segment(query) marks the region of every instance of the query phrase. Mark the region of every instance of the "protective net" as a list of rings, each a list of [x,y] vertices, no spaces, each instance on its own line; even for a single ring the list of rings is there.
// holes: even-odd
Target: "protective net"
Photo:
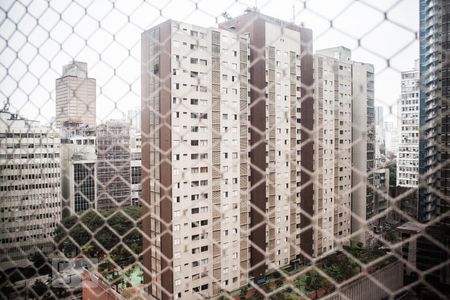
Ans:
[[[0,93],[2,100],[0,131],[0,206],[1,212],[0,297],[6,299],[448,299],[450,279],[449,252],[449,119],[448,111],[449,75],[447,59],[450,3],[436,0],[205,1],[183,0],[151,1],[110,0],[14,1],[0,1]]]

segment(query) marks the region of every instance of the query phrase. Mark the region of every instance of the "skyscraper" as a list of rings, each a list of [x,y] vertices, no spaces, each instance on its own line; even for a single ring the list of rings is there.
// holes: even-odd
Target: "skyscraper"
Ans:
[[[61,78],[56,79],[56,127],[62,127],[63,125],[78,124],[87,125],[94,128],[96,124],[96,80],[88,77],[87,68],[87,64],[83,62],[73,61],[73,62],[63,67],[63,73]]]
[[[250,11],[244,15],[220,25],[221,29],[208,29],[172,21],[166,22],[143,33],[142,64],[142,119],[143,199],[152,216],[144,221],[144,229],[155,241],[144,244],[145,248],[151,245],[158,248],[150,251],[143,258],[148,271],[146,282],[150,282],[150,274],[157,276],[148,291],[156,297],[165,299],[173,293],[176,298],[190,299],[196,296],[215,296],[222,290],[232,290],[246,284],[250,275],[257,282],[264,280],[266,272],[281,267],[299,259],[301,243],[300,222],[308,223],[312,214],[312,182],[301,188],[301,181],[309,182],[308,172],[302,173],[302,166],[312,172],[312,142],[305,142],[312,127],[312,95],[306,91],[312,89],[312,44],[310,30]],[[305,253],[312,254],[312,230],[303,230]],[[305,195],[304,207],[305,220],[301,221],[301,193]],[[304,152],[305,162],[299,158],[303,148]],[[184,222],[183,218],[190,218],[190,222]]]
[[[1,243],[0,260],[0,269],[5,270],[11,267],[26,267],[30,262],[26,259],[30,253],[40,251],[44,253],[49,253],[54,249],[53,236],[57,224],[61,218],[60,177],[60,142],[59,133],[47,126],[40,126],[37,122],[24,119],[15,114],[4,111],[0,111],[0,221],[1,225],[0,238]]]
[[[450,244],[450,219],[449,215],[450,197],[450,165],[448,161],[450,157],[449,149],[450,133],[449,101],[450,91],[450,65],[447,59],[450,55],[449,30],[450,3],[446,1],[434,0],[420,0],[420,80],[419,123],[421,128],[419,146],[419,186],[418,221],[423,222],[433,222],[426,229],[426,233],[439,241],[443,248],[425,237],[418,240],[417,261],[418,270],[426,270],[444,264],[428,274],[425,279],[439,289],[448,289],[450,282],[450,266],[446,262],[450,259],[448,251]]]
[[[193,299],[216,295],[221,289],[233,290],[247,283],[249,256],[247,233],[248,227],[248,151],[247,147],[248,73],[248,40],[246,36],[218,29],[209,29],[173,21],[168,21],[142,33],[142,183],[144,212],[148,215],[143,221],[144,231],[150,238],[144,245],[145,281],[148,285],[148,293],[159,299]]]
[[[314,202],[314,211],[317,216],[315,225],[317,229],[314,233],[314,252],[317,256],[332,250],[340,244],[345,244],[349,242],[350,234],[362,229],[363,224],[375,214],[374,207],[374,196],[372,191],[374,162],[375,142],[374,89],[374,74],[373,65],[351,61],[351,51],[344,47],[336,47],[317,51],[315,58],[315,125],[316,131],[314,156],[316,179],[316,184]],[[363,242],[365,234],[358,233]]]
[[[310,29],[267,16],[249,9],[246,14],[220,24],[221,28],[248,35],[250,40],[250,135],[249,144],[251,165],[250,172],[250,201],[251,207],[250,216],[252,229],[250,233],[251,249],[251,266],[250,273],[257,283],[264,279],[266,272],[301,259],[305,262],[313,253],[313,236],[311,222],[313,214],[313,155],[314,149],[313,132],[313,78],[312,33]]]

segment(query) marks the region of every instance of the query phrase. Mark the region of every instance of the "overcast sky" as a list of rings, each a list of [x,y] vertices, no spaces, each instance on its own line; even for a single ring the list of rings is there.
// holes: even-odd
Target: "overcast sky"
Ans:
[[[299,24],[303,23],[314,31],[314,50],[342,45],[353,50],[353,60],[374,64],[376,73],[375,83],[376,104],[385,106],[385,116],[389,107],[396,104],[400,91],[400,71],[411,69],[420,52],[416,35],[419,25],[419,0],[306,0],[306,9],[303,1],[281,0],[240,1],[236,0],[205,0],[201,1],[177,0],[151,0],[147,1],[127,0],[86,0],[28,1],[0,0],[0,104],[9,99],[11,109],[29,118],[49,121],[55,114],[55,79],[60,77],[63,65],[75,59],[88,62],[89,76],[97,79],[97,112],[98,122],[111,118],[121,118],[128,109],[140,106],[140,36],[143,31],[169,18],[208,27],[215,27],[222,21],[221,14],[226,11],[232,17],[242,14],[245,9],[256,5],[262,13]],[[392,116],[387,120],[396,122]]]

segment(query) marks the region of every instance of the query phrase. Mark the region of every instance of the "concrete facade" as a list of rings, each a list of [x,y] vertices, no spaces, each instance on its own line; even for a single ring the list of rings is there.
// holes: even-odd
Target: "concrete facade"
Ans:
[[[249,9],[245,14],[220,24],[221,28],[246,34],[250,37],[250,137],[249,141],[251,166],[250,171],[250,213],[251,269],[250,274],[257,283],[263,281],[267,271],[276,269],[301,260],[305,263],[313,253],[312,246],[312,230],[310,226],[313,213],[313,183],[311,174],[313,170],[313,141],[311,137],[313,128],[313,99],[312,95],[313,79],[312,34],[310,29],[264,15]]]
[[[399,150],[397,160],[397,186],[413,188],[418,187],[419,179],[419,99],[419,72],[417,64],[413,70],[402,72],[401,77],[401,95],[399,111],[400,109],[400,133]]]
[[[314,197],[314,210],[317,216],[314,225],[317,229],[314,235],[314,256],[320,256],[334,250],[336,245],[348,242],[345,238],[351,234],[351,197],[352,175],[352,101],[353,97],[352,86],[352,63],[350,50],[343,47],[339,47],[317,51],[314,59],[315,67],[315,108],[314,112],[316,133],[315,154],[314,158],[316,182],[317,186]]]
[[[143,109],[142,120],[143,200],[144,210],[151,214],[144,222],[144,230],[153,240],[143,246],[151,248],[143,259],[147,270],[145,275],[149,293],[159,299],[192,299],[216,295],[221,289],[233,290],[247,283],[249,252],[246,234],[248,227],[248,179],[247,150],[248,70],[248,39],[244,36],[218,29],[209,29],[172,21],[168,21],[142,34],[142,105]]]
[[[2,200],[0,204],[0,218],[1,223],[0,240],[2,244],[0,254],[0,263],[2,270],[16,266],[23,266],[29,264],[27,257],[30,253],[35,252],[39,249],[45,253],[53,250],[53,236],[56,225],[61,218],[60,165],[60,137],[57,131],[49,127],[41,126],[36,122],[23,119],[16,115],[2,110],[0,117],[0,196]]]
[[[131,204],[131,178],[130,129],[127,121],[117,120],[110,120],[96,127],[97,177],[97,201],[96,208],[100,209],[126,206]]]
[[[63,215],[78,214],[84,211],[95,207],[97,200],[97,186],[96,182],[97,176],[96,166],[97,160],[95,140],[96,136],[95,129],[81,125],[66,126],[60,130],[61,134],[61,189],[63,205]]]

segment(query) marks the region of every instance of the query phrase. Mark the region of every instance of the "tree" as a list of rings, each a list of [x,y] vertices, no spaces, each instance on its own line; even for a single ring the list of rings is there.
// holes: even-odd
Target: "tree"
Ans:
[[[52,271],[50,266],[48,263],[47,259],[42,253],[38,251],[33,253],[29,255],[29,259],[33,264],[33,266],[38,274],[43,275],[51,274]]]
[[[115,209],[93,210],[84,212],[81,217],[75,216],[71,216],[64,218],[58,226],[55,232],[55,242],[57,242],[61,251],[68,257],[72,257],[81,253],[89,257],[95,256],[99,259],[105,255],[103,249],[110,250],[119,243],[121,236],[124,243],[137,255],[142,252],[142,237],[138,229],[142,227],[140,220],[142,212],[142,208],[137,206],[130,206],[119,210]],[[127,251],[122,253],[130,255]]]
[[[317,271],[313,270],[311,272],[307,273],[307,276],[305,280],[305,289],[308,291],[316,291],[322,287],[324,287],[326,281],[324,277],[320,275]]]
[[[338,259],[334,258],[330,258],[330,260],[324,267],[324,272],[326,273],[336,281],[341,282],[350,278],[355,275],[359,270],[359,266],[355,262],[348,258]]]
[[[34,283],[32,287],[32,288],[34,291],[38,296],[42,296],[47,290],[48,289],[46,284],[40,280],[38,278]]]

